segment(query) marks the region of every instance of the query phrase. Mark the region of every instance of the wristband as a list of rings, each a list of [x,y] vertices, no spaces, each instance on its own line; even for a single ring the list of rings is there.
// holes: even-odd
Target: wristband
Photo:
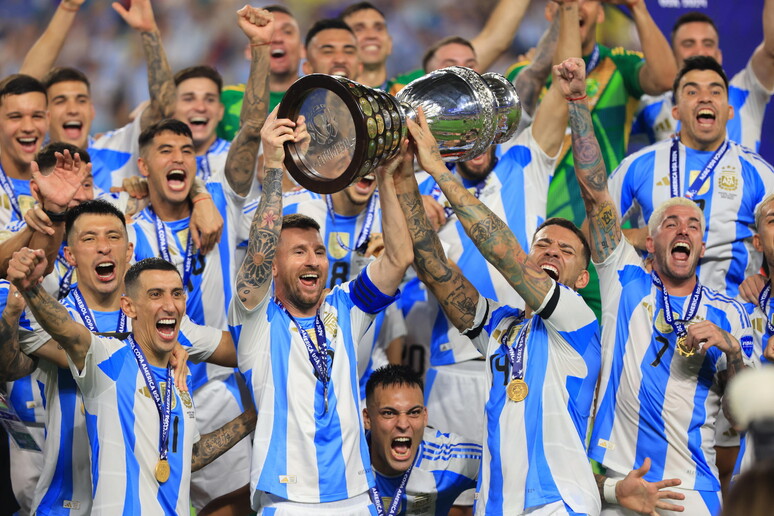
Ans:
[[[43,211],[49,218],[52,222],[56,223],[65,222],[67,215],[67,211],[66,209],[62,212],[57,213],[47,210],[44,207]]]
[[[270,42],[266,42],[264,43],[252,44],[251,42],[250,47],[259,47],[269,45],[272,43]]]
[[[208,200],[206,199],[212,200],[212,196],[208,194],[206,195],[201,195],[196,197],[192,202],[192,204],[196,204],[194,203],[204,200]]]
[[[566,100],[569,102],[573,102],[583,100],[587,98],[587,96],[585,93],[583,96],[579,97],[574,97],[576,98],[570,97],[566,97]]]
[[[608,503],[617,504],[618,502],[615,490],[618,480],[610,478],[606,478],[604,482],[603,489],[604,500]]]
[[[78,6],[74,7],[71,7],[67,6],[66,2],[62,1],[64,2],[60,2],[59,7],[64,10],[70,12],[76,12],[80,11]]]

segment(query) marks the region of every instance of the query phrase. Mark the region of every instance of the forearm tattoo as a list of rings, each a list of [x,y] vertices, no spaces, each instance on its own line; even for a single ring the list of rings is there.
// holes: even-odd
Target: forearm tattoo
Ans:
[[[21,352],[18,339],[19,319],[20,313],[15,316],[6,316],[4,313],[0,319],[0,381],[14,381],[31,373],[35,370],[37,363],[35,359]]]
[[[176,92],[173,75],[161,42],[161,37],[159,31],[141,32],[142,45],[147,63],[147,69],[149,93],[152,102],[155,102],[164,117],[173,116]]]
[[[196,471],[207,465],[227,451],[245,437],[255,430],[256,420],[256,414],[254,410],[250,409],[217,430],[201,436],[200,440],[193,445],[192,454],[191,472]]]
[[[73,325],[77,324],[70,316],[66,308],[56,300],[39,285],[36,285],[24,291],[20,291],[25,298],[28,306],[43,329],[56,341],[62,343],[72,342],[77,336],[71,331]]]

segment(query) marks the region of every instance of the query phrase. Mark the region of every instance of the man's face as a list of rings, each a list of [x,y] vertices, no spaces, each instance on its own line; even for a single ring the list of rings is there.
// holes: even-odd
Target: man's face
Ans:
[[[0,100],[0,154],[14,163],[17,168],[26,170],[40,149],[49,124],[47,109],[46,96],[39,92],[31,92],[18,95],[7,95]]]
[[[344,192],[349,202],[355,206],[365,206],[372,196],[376,188],[377,187],[374,174],[370,174],[361,178],[355,183],[346,188]]]
[[[95,114],[95,110],[90,98],[90,93],[86,84],[79,81],[64,81],[56,83],[49,87],[47,91],[50,122],[49,128],[51,141],[59,141],[71,144],[86,149],[88,142],[88,137]]]
[[[379,12],[373,9],[361,9],[343,19],[352,29],[355,33],[360,53],[360,57],[364,65],[381,66],[385,64],[392,50],[392,40],[388,32],[385,19]]]
[[[576,290],[585,287],[589,279],[581,241],[575,233],[564,227],[556,225],[550,225],[543,228],[535,234],[528,256],[530,261],[542,269],[554,280]]]
[[[689,206],[676,205],[668,208],[661,223],[653,234],[648,236],[646,240],[646,248],[653,256],[654,260],[653,267],[662,277],[678,281],[683,281],[694,277],[697,265],[704,252],[703,234],[700,217],[704,216],[699,210]]]
[[[133,246],[128,240],[126,230],[118,218],[109,214],[98,214],[86,213],[77,218],[68,236],[68,244],[65,248],[65,257],[69,263],[77,268],[78,284],[81,290],[102,294],[111,294],[123,286],[123,280],[133,252]]]
[[[320,73],[343,76],[353,80],[357,79],[362,65],[357,51],[357,41],[352,33],[343,29],[327,29],[321,31],[314,36],[307,47],[307,59],[303,66],[305,74]]]
[[[580,0],[579,5],[579,19],[582,47],[584,51],[596,42],[596,29],[597,25],[603,23],[605,17],[603,8],[601,4],[598,0]]]
[[[273,12],[275,27],[270,47],[270,73],[273,75],[290,75],[298,73],[300,59],[302,58],[303,49],[300,32],[297,21],[293,17],[281,12]]]
[[[72,208],[80,204],[85,201],[94,199],[94,193],[93,176],[90,172],[81,182],[81,186],[73,198],[68,204],[68,208]]]
[[[475,53],[469,46],[458,43],[449,43],[438,48],[434,55],[428,62],[428,72],[433,71],[451,66],[462,66],[477,70],[478,64]]]
[[[758,252],[762,252],[769,268],[770,276],[774,275],[774,200],[769,200],[766,205],[762,207],[762,214],[756,228],[757,232],[753,237],[753,241],[755,248]]]
[[[701,149],[719,144],[725,138],[727,121],[733,117],[733,110],[728,101],[728,92],[721,76],[713,70],[691,70],[682,77],[676,91],[675,105],[672,109],[672,114],[675,119],[681,121],[681,139],[683,143],[692,148]]]
[[[157,194],[161,201],[173,204],[178,204],[186,202],[195,176],[196,168],[196,162],[193,144],[192,140],[186,136],[167,131],[157,134],[138,160],[138,166],[142,175],[148,178],[149,189]]]
[[[224,107],[221,101],[216,83],[207,77],[196,77],[182,81],[177,87],[176,100],[174,118],[187,123],[192,132],[194,144],[197,148],[211,144],[215,139],[217,126],[224,114]]]
[[[466,179],[472,181],[479,181],[485,179],[494,167],[495,163],[495,147],[493,146],[481,155],[471,160],[458,163],[458,170],[461,176]]]
[[[276,250],[276,255],[272,263],[272,271],[275,283],[275,292],[278,298],[285,304],[296,309],[301,312],[313,312],[316,308],[324,289],[327,278],[329,265],[326,250],[319,232],[312,228],[289,228],[282,230]]]
[[[177,340],[181,318],[185,315],[186,297],[180,276],[176,271],[160,270],[147,270],[141,273],[137,283],[127,297],[122,298],[122,308],[128,317],[132,319],[132,329],[138,341],[147,343],[153,352],[160,355],[171,352]]]
[[[423,402],[423,393],[417,386],[401,385],[380,386],[376,387],[371,398],[367,400],[367,409],[363,411],[365,428],[371,430],[370,454],[374,468],[384,475],[395,476],[405,472],[413,463],[418,447],[422,440],[424,430],[427,425],[427,412]]]
[[[673,36],[672,47],[678,70],[682,68],[686,58],[699,55],[713,57],[718,63],[722,63],[722,53],[719,48],[719,38],[717,33],[713,27],[708,23],[696,21],[684,24],[679,27]]]

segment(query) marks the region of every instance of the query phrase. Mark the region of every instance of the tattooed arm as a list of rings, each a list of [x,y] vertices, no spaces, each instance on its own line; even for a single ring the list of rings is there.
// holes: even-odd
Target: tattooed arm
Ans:
[[[548,28],[539,41],[536,50],[535,57],[529,65],[519,72],[513,82],[520,99],[523,110],[530,115],[534,115],[538,104],[539,96],[551,72],[552,60],[556,49],[559,36],[559,16],[554,16]]]
[[[112,5],[115,11],[125,20],[128,25],[140,33],[142,41],[142,45],[147,64],[148,85],[151,102],[141,115],[141,129],[161,119],[171,117],[174,112],[176,96],[176,89],[172,72],[162,45],[161,36],[154,15],[150,0],[131,0],[129,11],[116,1]]]
[[[193,445],[191,471],[196,471],[207,465],[237,444],[242,439],[255,430],[257,417],[255,409],[251,407],[240,415],[216,430],[200,436],[200,440]]]
[[[21,350],[18,337],[19,327],[19,321],[24,309],[24,300],[18,292],[15,287],[10,287],[5,307],[0,318],[0,381],[5,382],[17,380],[33,372],[37,366],[37,360],[25,354]]]
[[[305,126],[301,117],[298,124],[288,119],[276,119],[276,109],[268,118],[261,132],[264,148],[265,177],[263,183],[262,197],[254,215],[251,225],[247,253],[236,278],[236,292],[245,308],[251,310],[263,299],[271,285],[272,275],[272,265],[280,235],[282,220],[282,188],[284,149],[284,141],[300,141],[304,136]]]
[[[439,302],[448,318],[458,330],[463,331],[471,328],[474,323],[479,294],[475,287],[465,278],[457,267],[448,261],[438,236],[427,216],[412,167],[407,170],[403,167],[394,177],[395,191],[409,230],[414,250],[414,265],[418,276],[428,287]]]
[[[527,305],[534,310],[538,309],[555,283],[541,268],[527,260],[527,255],[521,247],[514,235],[504,222],[465,188],[449,171],[441,159],[435,139],[430,132],[424,114],[420,109],[418,118],[420,125],[409,120],[409,129],[416,144],[420,165],[433,176],[457,215],[466,232],[482,254],[505,278],[524,300]]]
[[[607,187],[607,173],[598,142],[595,135],[590,112],[585,99],[586,94],[585,65],[581,59],[571,58],[554,67],[554,79],[558,84],[564,96],[568,99],[570,127],[572,132],[572,149],[575,166],[575,171],[586,210],[589,227],[590,239],[593,260],[597,263],[603,262],[612,252],[620,241],[622,236],[618,214]]]
[[[85,0],[61,0],[54,14],[44,32],[27,53],[21,67],[19,73],[26,74],[41,80],[49,72],[57,58],[67,38],[78,11]]]
[[[269,47],[274,29],[273,16],[269,11],[246,6],[238,11],[238,24],[250,41],[251,55],[250,72],[240,114],[240,128],[229,150],[225,167],[226,178],[231,188],[238,194],[244,197],[250,192],[254,179],[257,156],[261,141],[260,131],[266,119],[269,100]]]
[[[23,296],[28,306],[43,329],[63,347],[73,362],[79,370],[83,368],[86,355],[91,344],[92,335],[86,327],[74,321],[69,315],[67,310],[42,288],[40,282],[47,263],[43,250],[33,250],[25,247],[15,253],[9,264],[8,271],[8,278]]]

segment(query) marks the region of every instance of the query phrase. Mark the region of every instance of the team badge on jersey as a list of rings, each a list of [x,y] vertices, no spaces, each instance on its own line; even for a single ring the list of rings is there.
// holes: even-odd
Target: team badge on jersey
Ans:
[[[718,185],[720,189],[727,191],[737,191],[739,184],[739,176],[737,171],[735,167],[728,167],[723,169],[722,169],[718,179]]]
[[[327,244],[328,253],[333,259],[340,260],[347,256],[349,251],[345,248],[350,248],[350,234],[341,232],[330,232]]]

